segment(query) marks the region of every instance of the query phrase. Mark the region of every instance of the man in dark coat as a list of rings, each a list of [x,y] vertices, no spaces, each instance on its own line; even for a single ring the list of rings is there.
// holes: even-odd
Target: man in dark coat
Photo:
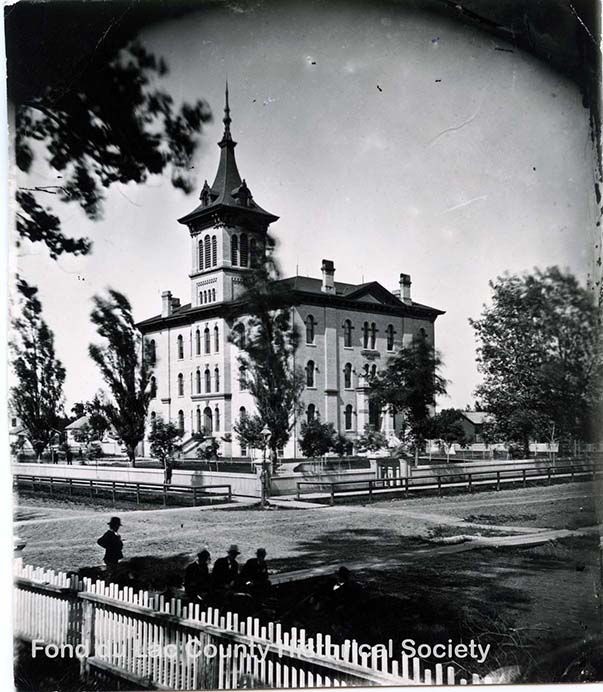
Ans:
[[[186,594],[191,601],[204,601],[211,587],[211,582],[209,568],[210,554],[208,550],[203,550],[198,553],[196,561],[187,566],[184,577],[184,586]]]
[[[221,590],[230,589],[234,587],[238,581],[239,565],[236,558],[240,553],[238,546],[233,544],[229,549],[226,557],[219,558],[215,563],[213,568],[212,575],[213,585],[215,589]]]
[[[108,568],[109,574],[113,573],[120,559],[123,559],[123,544],[121,536],[119,534],[119,530],[121,526],[121,521],[119,517],[112,517],[108,523],[109,528],[96,543],[105,549],[104,561]]]
[[[270,587],[270,583],[268,575],[268,569],[266,561],[266,550],[260,547],[256,552],[256,557],[248,559],[243,568],[241,574],[241,579],[242,583],[253,591],[262,591]]]

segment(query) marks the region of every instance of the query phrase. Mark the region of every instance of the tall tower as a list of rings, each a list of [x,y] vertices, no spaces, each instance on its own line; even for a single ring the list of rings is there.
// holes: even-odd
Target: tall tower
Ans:
[[[206,180],[200,194],[200,204],[191,212],[177,220],[189,228],[192,243],[191,292],[191,306],[195,307],[213,303],[233,301],[240,295],[242,288],[242,275],[253,267],[258,258],[265,252],[267,229],[278,217],[262,209],[254,200],[246,181],[240,177],[234,154],[236,143],[232,138],[230,130],[231,120],[230,115],[228,85],[226,83],[224,117],[224,132],[220,143],[220,160],[213,184],[209,186]]]

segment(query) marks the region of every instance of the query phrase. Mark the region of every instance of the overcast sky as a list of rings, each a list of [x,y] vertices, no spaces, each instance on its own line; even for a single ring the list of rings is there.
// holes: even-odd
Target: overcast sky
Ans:
[[[206,177],[211,185],[218,162],[225,76],[230,84],[232,127],[239,169],[261,206],[282,218],[272,226],[284,275],[320,276],[321,258],[334,260],[337,280],[349,282],[376,280],[389,289],[396,288],[400,271],[412,275],[413,299],[447,311],[436,323],[436,343],[444,359],[450,394],[439,406],[466,406],[479,379],[475,364],[475,342],[468,318],[478,316],[489,295],[488,281],[500,274],[556,264],[572,269],[584,281],[588,269],[593,190],[588,118],[576,86],[537,60],[477,31],[403,9],[387,11],[382,7],[305,1],[297,4],[216,8],[152,27],[141,36],[148,47],[165,57],[171,70],[163,85],[178,99],[207,98],[215,114],[197,157],[198,190]],[[90,257],[51,260],[41,246],[23,246],[18,258],[19,272],[39,286],[47,320],[55,332],[57,351],[67,368],[67,402],[90,398],[102,383],[86,351],[95,334],[89,322],[90,296],[110,285],[128,294],[139,320],[160,312],[160,291],[169,289],[187,303],[190,298],[190,247],[188,230],[175,220],[196,207],[198,192],[188,197],[172,188],[168,178],[155,177],[145,186],[114,186],[109,193],[103,221],[92,223],[73,205],[59,207],[67,234],[91,236],[95,249]],[[54,178],[40,165],[27,183],[49,184]]]

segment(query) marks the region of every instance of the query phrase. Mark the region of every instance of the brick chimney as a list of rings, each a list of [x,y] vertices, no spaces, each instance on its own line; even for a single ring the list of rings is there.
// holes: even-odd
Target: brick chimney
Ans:
[[[162,292],[162,308],[161,315],[163,318],[171,316],[173,310],[172,295],[171,291],[167,290]]]
[[[411,293],[411,276],[401,272],[399,282],[400,290],[399,297],[402,302],[408,305],[412,304]]]
[[[322,286],[321,288],[322,292],[334,294],[335,293],[334,278],[335,269],[333,261],[325,259],[323,259],[321,267],[322,273]]]

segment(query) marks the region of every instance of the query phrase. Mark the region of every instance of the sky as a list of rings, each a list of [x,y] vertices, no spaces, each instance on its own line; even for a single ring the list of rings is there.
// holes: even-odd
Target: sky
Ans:
[[[89,319],[92,296],[110,286],[127,294],[139,321],[160,312],[161,291],[169,289],[184,302],[190,301],[190,243],[188,230],[176,220],[194,208],[205,177],[212,183],[218,163],[225,78],[229,80],[232,126],[238,165],[258,204],[281,218],[272,227],[283,275],[319,276],[322,258],[334,260],[337,280],[351,283],[375,280],[395,290],[400,272],[411,274],[413,299],[446,311],[436,322],[436,345],[442,354],[449,393],[438,405],[463,407],[472,402],[479,377],[475,362],[475,340],[468,318],[477,317],[490,298],[489,281],[507,271],[516,273],[557,264],[576,273],[583,283],[589,270],[593,204],[592,156],[586,110],[575,85],[542,62],[478,30],[403,7],[309,0],[302,2],[218,6],[148,28],[140,37],[147,47],[166,58],[170,71],[160,84],[178,100],[207,99],[215,115],[196,157],[197,191],[189,196],[170,187],[169,174],[153,177],[145,186],[116,185],[110,189],[101,222],[90,222],[74,204],[58,208],[66,234],[91,237],[95,244],[91,256],[51,260],[42,246],[24,244],[13,259],[20,273],[39,287],[47,321],[55,333],[57,353],[67,368],[66,397],[68,404],[91,398],[103,382],[87,354],[88,344],[97,338]],[[53,184],[54,175],[40,163],[23,184]]]

